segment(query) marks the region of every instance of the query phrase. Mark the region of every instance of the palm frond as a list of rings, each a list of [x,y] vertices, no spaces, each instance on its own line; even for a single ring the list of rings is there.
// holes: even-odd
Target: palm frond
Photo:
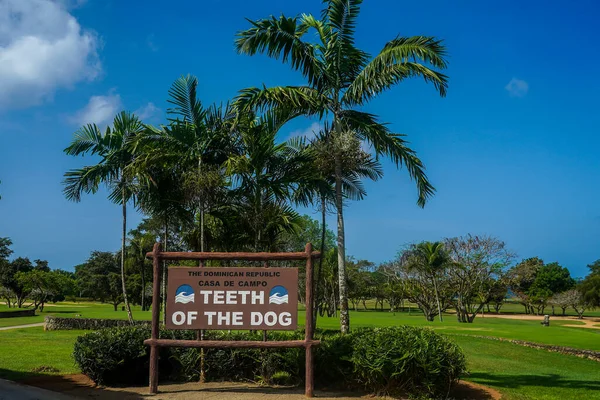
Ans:
[[[432,68],[444,69],[448,66],[445,59],[446,51],[442,42],[432,37],[415,36],[406,38],[400,37],[388,42],[379,54],[369,62],[350,85],[344,95],[342,101],[347,104],[354,105],[362,104],[394,85],[405,79],[415,77],[422,77],[427,83],[432,83],[441,96],[445,96],[448,85],[448,80],[447,76],[427,66],[431,64]]]
[[[270,108],[280,108],[287,109],[291,112],[308,116],[317,115],[321,117],[326,113],[329,107],[329,99],[315,89],[305,86],[283,86],[285,87],[259,88],[254,87],[252,88],[243,89],[237,97],[234,103],[235,107],[242,112],[246,112],[253,109],[259,111],[263,111]]]
[[[371,114],[350,110],[346,110],[341,113],[340,117],[345,129],[355,132],[359,138],[366,141],[372,145],[376,153],[388,157],[398,167],[405,166],[411,178],[416,182],[418,191],[418,199],[417,204],[423,208],[426,202],[436,191],[429,181],[425,172],[425,167],[414,151],[408,147],[408,143],[403,139],[403,135],[395,134],[389,131],[386,125],[381,123]]]
[[[273,17],[256,21],[247,20],[252,24],[252,28],[238,33],[235,43],[237,51],[242,54],[253,55],[260,53],[264,53],[275,59],[281,59],[284,63],[289,62],[293,69],[301,71],[311,84],[315,84],[321,77],[323,68],[322,64],[316,56],[315,47],[311,44],[303,41],[302,36],[306,31],[303,24],[298,22],[297,18],[288,18],[283,15],[279,18]]]
[[[78,169],[74,169],[67,171],[64,175],[65,178],[63,182],[64,187],[63,192],[66,198],[71,201],[79,202],[83,193],[93,194],[97,192],[101,183],[106,182],[111,182],[118,179],[118,173],[112,165],[100,164],[92,166],[88,166]]]
[[[102,148],[103,136],[96,124],[87,124],[76,131],[72,142],[64,151],[66,154],[75,156],[87,153],[94,154],[98,154]]]
[[[198,81],[196,77],[191,75],[182,76],[174,82],[168,92],[170,97],[168,100],[169,103],[174,105],[174,107],[167,110],[169,114],[175,115],[175,121],[179,117],[185,122],[189,123],[195,126],[201,125],[203,118],[205,112],[197,96],[197,89]]]

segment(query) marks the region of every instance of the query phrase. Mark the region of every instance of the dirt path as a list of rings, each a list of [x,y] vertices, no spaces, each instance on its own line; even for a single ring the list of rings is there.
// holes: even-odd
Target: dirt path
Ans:
[[[600,329],[600,318],[594,317],[585,317],[582,319],[578,319],[577,317],[567,316],[550,316],[550,324],[553,320],[568,321],[579,322],[584,324],[565,324],[561,326],[584,328],[593,329]],[[542,321],[544,317],[535,315],[509,314],[485,314],[485,318],[501,318],[505,319],[526,320],[535,320]]]
[[[44,322],[40,322],[40,323],[27,324],[23,325],[10,326],[4,327],[0,327],[0,331],[6,330],[17,329],[25,328],[38,327],[44,326]]]
[[[24,383],[78,398],[83,399],[106,400],[139,400],[143,399],[170,400],[256,400],[305,400],[303,388],[272,388],[242,383],[224,382],[173,384],[164,384],[159,386],[159,393],[153,396],[149,395],[147,386],[101,388],[95,386],[86,376],[79,374],[78,375],[56,376],[44,376],[27,379]],[[458,399],[481,400],[498,400],[502,397],[498,391],[470,382],[460,382],[451,394],[452,398]],[[324,400],[339,400],[374,399],[375,397],[362,393],[329,391],[315,391],[315,397]]]

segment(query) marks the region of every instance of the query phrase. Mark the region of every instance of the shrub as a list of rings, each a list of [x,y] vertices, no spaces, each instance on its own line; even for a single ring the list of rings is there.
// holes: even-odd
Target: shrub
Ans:
[[[109,319],[77,318],[79,317],[70,318],[50,316],[45,316],[44,330],[94,330],[106,328],[121,327],[131,326],[132,323],[127,320]],[[150,321],[134,321],[133,324],[137,325],[150,325]]]
[[[349,387],[360,385],[373,393],[402,393],[431,396],[442,396],[465,370],[465,358],[460,348],[444,337],[428,329],[408,327],[378,329],[364,329],[348,335],[324,331],[315,335],[322,343],[315,350],[315,382],[320,387],[342,386]],[[99,384],[134,383],[148,382],[149,348],[142,343],[150,336],[150,328],[135,326],[104,329],[83,335],[75,341],[74,357],[82,372]],[[305,372],[304,349],[252,349],[225,348],[205,350],[205,378],[209,381],[254,381],[269,384],[297,384],[303,381]],[[193,381],[199,379],[201,350],[192,348],[161,348],[159,354],[159,377],[164,380],[179,381]],[[262,332],[243,332],[207,331],[205,338],[209,340],[262,340]],[[161,338],[194,340],[197,332],[183,330],[171,331],[161,330]],[[269,332],[269,340],[298,340],[304,338],[304,333],[300,331],[288,332]]]
[[[435,398],[446,397],[450,388],[466,370],[466,362],[464,354],[460,348],[449,339],[429,329],[415,327],[404,326],[363,330],[354,333],[352,360],[354,367],[355,378],[369,391],[380,394],[409,393],[407,394],[430,396]]]
[[[98,384],[125,383],[138,383],[147,379],[148,369],[148,353],[147,346],[142,342],[150,336],[150,329],[146,327],[135,327],[129,326],[104,329],[86,334],[77,338],[75,342],[73,355],[76,363],[84,374]]]

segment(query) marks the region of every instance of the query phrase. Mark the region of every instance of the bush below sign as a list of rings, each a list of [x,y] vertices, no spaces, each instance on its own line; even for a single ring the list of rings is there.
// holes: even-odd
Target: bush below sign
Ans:
[[[317,332],[316,339],[321,339],[321,346],[315,349],[315,378],[317,386],[356,388],[362,388],[376,394],[393,393],[435,397],[445,396],[451,385],[455,383],[466,370],[465,358],[461,349],[449,339],[428,329],[404,326],[384,329],[361,329],[347,335],[329,331]],[[142,384],[148,381],[149,350],[142,342],[150,336],[150,329],[146,327],[125,327],[107,329],[89,333],[78,338],[74,348],[74,358],[82,372],[99,384]],[[304,379],[304,349],[205,349],[205,376],[206,380],[253,381],[274,384],[298,384]],[[195,381],[199,378],[200,350],[193,348],[161,348],[159,366],[161,379],[174,381]],[[207,331],[206,340],[262,340],[262,332],[245,332]],[[196,336],[196,331],[163,331],[159,332],[161,338],[194,340]],[[269,333],[269,340],[302,340],[305,334],[299,331]]]

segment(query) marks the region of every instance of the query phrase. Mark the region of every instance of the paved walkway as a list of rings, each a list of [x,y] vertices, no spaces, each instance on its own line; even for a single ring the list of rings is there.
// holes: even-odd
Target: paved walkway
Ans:
[[[76,398],[36,387],[23,385],[13,382],[1,379],[0,380],[0,400],[73,400]]]
[[[4,327],[0,327],[0,331],[4,330],[19,329],[24,328],[39,327],[44,326],[44,322],[40,322],[40,323],[27,324],[23,325],[10,326]]]

